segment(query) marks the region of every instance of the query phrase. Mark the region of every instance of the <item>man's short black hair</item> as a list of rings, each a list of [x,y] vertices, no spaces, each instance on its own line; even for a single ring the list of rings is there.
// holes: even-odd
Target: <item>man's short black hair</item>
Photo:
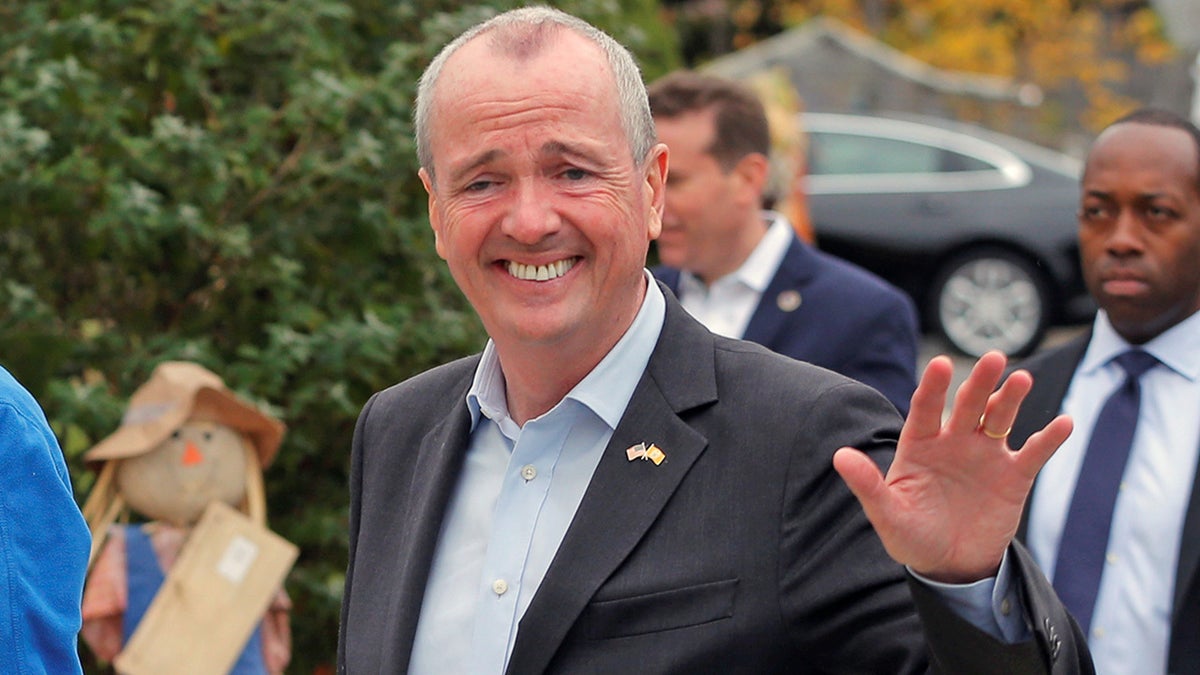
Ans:
[[[1171,111],[1158,108],[1147,107],[1138,109],[1123,116],[1110,124],[1108,128],[1127,123],[1139,124],[1180,129],[1189,134],[1192,139],[1197,158],[1196,171],[1197,190],[1200,190],[1200,128],[1186,117]]]

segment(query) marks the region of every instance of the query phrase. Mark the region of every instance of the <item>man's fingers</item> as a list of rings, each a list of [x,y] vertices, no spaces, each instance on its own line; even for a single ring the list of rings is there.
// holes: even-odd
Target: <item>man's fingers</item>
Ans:
[[[869,520],[875,524],[875,514],[885,512],[888,493],[883,476],[878,467],[869,456],[853,448],[842,447],[833,456],[834,468],[841,476],[853,494],[859,499]]]
[[[953,365],[947,356],[937,356],[932,359],[926,367],[919,384],[911,400],[911,407],[903,428],[903,435],[918,439],[935,436],[939,433],[942,423],[942,415],[945,405],[946,395],[952,379]]]
[[[1061,415],[1050,422],[1047,426],[1030,436],[1017,454],[1017,464],[1024,477],[1031,481],[1035,478],[1037,473],[1066,439],[1070,434],[1073,428],[1073,422],[1069,416]]]
[[[1009,376],[998,390],[988,398],[984,414],[979,419],[980,430],[986,435],[995,439],[1005,439],[1010,432],[1022,402],[1032,386],[1032,379],[1026,371],[1016,371]]]
[[[984,414],[985,408],[990,396],[995,389],[1006,364],[1006,357],[998,351],[989,351],[980,357],[956,392],[950,418],[947,423],[946,428],[955,434],[966,434],[974,432],[978,427],[980,417]]]

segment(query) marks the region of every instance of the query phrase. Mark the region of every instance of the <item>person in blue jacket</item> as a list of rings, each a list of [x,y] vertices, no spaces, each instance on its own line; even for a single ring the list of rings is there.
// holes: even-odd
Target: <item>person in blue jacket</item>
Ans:
[[[81,599],[90,548],[90,533],[75,501],[62,452],[42,410],[30,393],[5,369],[0,366],[0,673],[51,673],[56,675],[82,672],[76,645],[81,623]]]

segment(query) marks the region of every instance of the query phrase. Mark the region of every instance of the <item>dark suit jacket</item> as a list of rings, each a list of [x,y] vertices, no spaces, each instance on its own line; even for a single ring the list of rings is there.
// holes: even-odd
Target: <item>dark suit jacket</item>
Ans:
[[[723,673],[824,672],[903,673],[924,671],[929,661],[914,600],[902,567],[889,559],[859,506],[832,467],[831,454],[842,445],[858,446],[884,463],[890,458],[901,421],[891,405],[871,389],[829,371],[777,355],[751,343],[716,337],[691,318],[668,293],[666,319],[659,342],[544,579],[522,619],[508,673]],[[475,356],[436,368],[375,395],[366,405],[356,428],[351,473],[350,549],[338,649],[339,671],[352,674],[405,672],[438,535],[469,442],[469,415],[463,401],[479,359]],[[1014,548],[1037,639],[1015,647],[999,646],[918,588],[916,602],[932,635],[935,661],[947,672],[997,673],[1038,672],[1051,661],[1057,674],[1091,670],[1065,611],[1021,551]],[[655,443],[667,454],[664,464],[627,460],[624,449],[639,442]]]
[[[1168,673],[1200,673],[1200,546],[1200,490],[1195,489],[1200,480],[1194,480],[1185,521],[1180,553],[1177,565],[1168,654]],[[1061,412],[1061,405],[1076,369],[1086,352],[1091,336],[1089,332],[1059,347],[1036,354],[1018,365],[1033,375],[1034,385],[1014,423],[1009,445],[1015,448],[1021,447],[1030,434],[1043,426]],[[1017,537],[1024,541],[1028,523],[1023,520]],[[1091,429],[1077,429],[1074,433],[1090,434]]]
[[[829,369],[872,386],[886,396],[905,416],[915,387],[918,334],[917,313],[909,297],[870,272],[807,245],[793,236],[787,252],[750,320],[743,338],[765,346],[775,352]],[[678,296],[680,272],[660,265],[651,271]],[[800,304],[794,307],[786,300],[799,296]]]

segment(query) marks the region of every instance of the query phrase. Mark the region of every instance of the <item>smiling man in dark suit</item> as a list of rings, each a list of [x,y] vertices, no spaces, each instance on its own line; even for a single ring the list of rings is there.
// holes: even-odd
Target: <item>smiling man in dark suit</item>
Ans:
[[[930,665],[950,673],[1090,672],[1090,662],[1063,607],[1012,536],[1035,472],[1069,432],[1070,420],[1055,420],[1012,453],[1002,437],[1030,383],[1027,374],[1013,375],[998,389],[1004,356],[987,354],[959,390],[952,414],[941,422],[952,366],[947,358],[932,361],[905,425],[887,400],[861,383],[742,341],[715,336],[694,320],[643,269],[648,246],[660,229],[669,150],[657,142],[639,71],[626,49],[585,22],[547,7],[508,12],[458,37],[431,63],[420,83],[415,116],[420,160],[437,249],[490,334],[484,352],[413,377],[370,398],[356,427],[351,468],[350,545],[338,649],[340,673],[685,673],[922,672]]]
[[[1090,331],[1070,342],[1021,364],[1034,374],[1034,387],[1014,427],[1012,439],[1018,443],[1053,416],[1067,412],[1077,421],[1078,429],[1045,468],[1036,485],[1021,535],[1084,627],[1100,673],[1200,673],[1200,493],[1196,490],[1197,460],[1200,450],[1200,130],[1187,120],[1166,111],[1140,110],[1114,123],[1098,136],[1085,165],[1079,214],[1080,251],[1085,280],[1100,309]],[[1126,374],[1128,354],[1148,355],[1138,372]],[[1118,406],[1119,390],[1138,394],[1134,405]],[[1117,455],[1105,439],[1126,435]]]
[[[650,84],[648,94],[659,140],[669,147],[671,162],[661,234],[656,243],[661,265],[651,271],[678,296],[684,307],[714,333],[760,343],[773,351],[829,369],[872,386],[886,396],[905,415],[915,386],[918,335],[916,311],[909,297],[870,272],[801,242],[782,213],[762,210],[768,183],[770,138],[767,113],[754,91],[738,82],[698,72],[677,71]]]

